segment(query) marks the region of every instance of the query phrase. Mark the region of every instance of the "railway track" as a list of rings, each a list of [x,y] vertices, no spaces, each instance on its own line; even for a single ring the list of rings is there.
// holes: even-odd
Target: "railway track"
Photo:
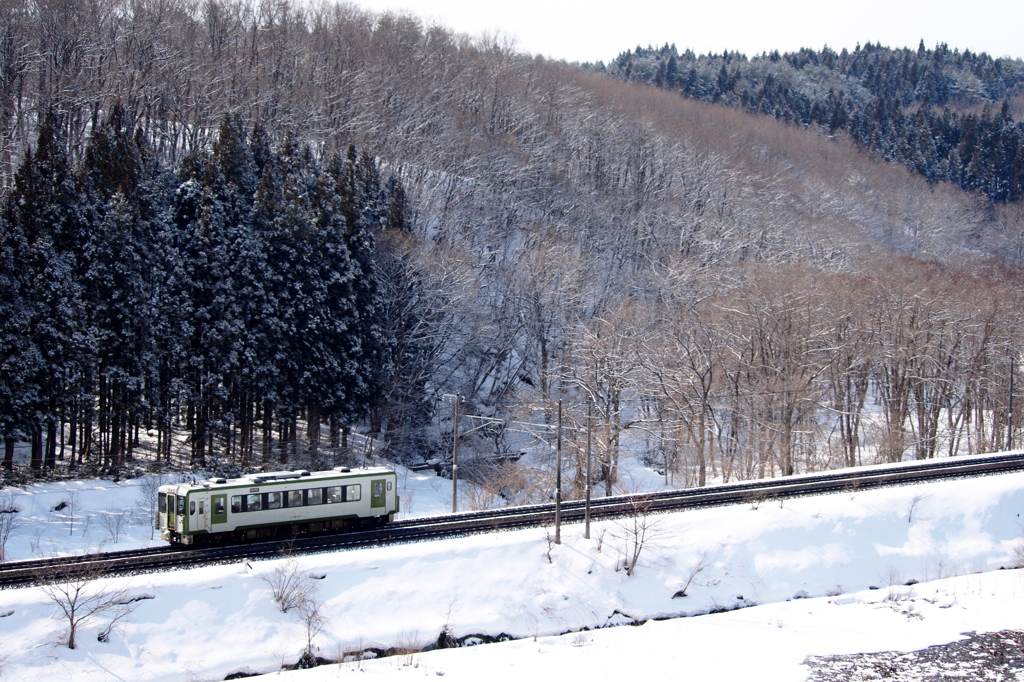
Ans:
[[[0,565],[0,588],[87,575],[91,577],[121,575],[275,557],[286,551],[301,554],[437,539],[484,532],[553,524],[555,504],[545,504],[398,521],[379,529],[335,535],[306,536],[287,541],[259,542],[236,545],[188,549],[167,547],[4,563]],[[852,491],[946,479],[998,474],[1024,470],[1024,453],[937,460],[736,483],[702,488],[636,495],[596,498],[591,502],[591,515],[594,519],[743,503],[758,503],[810,495]],[[561,517],[563,524],[584,520],[585,504],[582,500],[562,503]]]

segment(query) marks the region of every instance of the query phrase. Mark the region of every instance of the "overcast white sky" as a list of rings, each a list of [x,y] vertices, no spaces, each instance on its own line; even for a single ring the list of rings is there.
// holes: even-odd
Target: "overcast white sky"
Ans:
[[[358,5],[374,11],[404,10],[422,17],[427,24],[436,23],[476,37],[485,32],[513,38],[518,50],[571,61],[609,61],[624,50],[639,45],[675,43],[681,51],[688,48],[700,53],[737,50],[750,56],[775,49],[790,51],[805,47],[819,49],[826,44],[838,51],[871,41],[891,47],[916,47],[922,38],[929,49],[942,41],[955,48],[1024,59],[1024,0],[862,0],[858,2],[795,0],[616,0],[416,0],[352,0]]]

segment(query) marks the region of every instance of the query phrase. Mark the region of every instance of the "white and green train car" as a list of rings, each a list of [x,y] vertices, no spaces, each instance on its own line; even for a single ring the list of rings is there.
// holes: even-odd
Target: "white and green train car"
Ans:
[[[159,507],[156,523],[163,539],[173,544],[187,545],[262,539],[382,525],[392,520],[399,509],[395,472],[385,468],[352,469],[339,467],[329,471],[310,472],[305,470],[253,474],[237,479],[216,478],[198,483],[164,485],[159,488]]]

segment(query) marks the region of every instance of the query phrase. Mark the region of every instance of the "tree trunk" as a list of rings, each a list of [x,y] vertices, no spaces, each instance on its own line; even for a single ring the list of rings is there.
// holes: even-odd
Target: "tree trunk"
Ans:
[[[57,432],[57,425],[55,419],[50,419],[47,424],[47,428],[45,454],[44,467],[46,470],[51,471],[56,468]]]
[[[4,442],[5,448],[4,453],[3,468],[9,472],[13,470],[15,445],[16,441],[12,434],[9,434],[5,437]]]
[[[32,425],[31,436],[31,443],[30,466],[33,473],[37,474],[41,473],[43,466],[43,444],[42,427],[37,423]]]
[[[262,461],[265,463],[269,462],[272,455],[273,439],[273,422],[272,418],[273,412],[273,405],[269,400],[265,400],[263,405],[262,448]]]
[[[319,467],[314,463],[318,461],[321,424],[321,412],[318,406],[309,406],[306,411],[307,413],[307,455],[311,465],[314,469]]]

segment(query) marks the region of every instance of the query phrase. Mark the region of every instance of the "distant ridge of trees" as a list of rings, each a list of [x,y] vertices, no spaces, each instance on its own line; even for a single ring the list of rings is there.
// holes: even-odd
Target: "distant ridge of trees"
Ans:
[[[646,82],[699,101],[720,103],[801,125],[816,125],[830,134],[845,133],[862,148],[910,168],[932,182],[949,181],[965,190],[978,192],[996,202],[1012,202],[1024,199],[1024,125],[1014,119],[1013,102],[1024,98],[1024,63],[1019,59],[993,58],[984,53],[952,50],[944,43],[929,51],[922,42],[917,50],[889,48],[868,43],[853,50],[805,49],[792,53],[771,52],[750,58],[735,52],[697,56],[690,50],[680,53],[674,45],[626,50],[608,65],[587,66],[626,80]]]

